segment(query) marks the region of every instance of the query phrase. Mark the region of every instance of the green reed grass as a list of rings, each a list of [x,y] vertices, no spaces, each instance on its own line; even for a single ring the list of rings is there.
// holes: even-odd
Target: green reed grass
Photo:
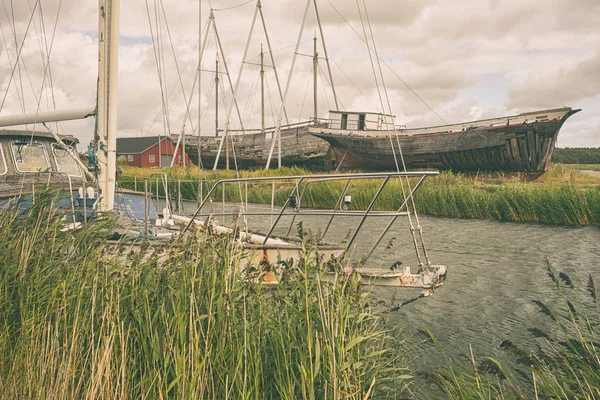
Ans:
[[[518,177],[499,174],[467,176],[445,172],[436,177],[428,178],[415,195],[415,205],[418,212],[427,215],[449,217],[495,219],[507,221],[570,225],[600,224],[600,179],[557,163],[537,181],[525,182]],[[197,169],[191,168],[174,167],[160,169],[173,179],[170,188],[171,198],[177,198],[180,186],[182,199],[196,200],[198,196]],[[334,207],[345,183],[340,181],[313,185],[304,194],[301,203],[303,207],[329,208]],[[380,181],[354,181],[349,190],[353,197],[351,209],[364,210],[379,187]],[[375,205],[375,210],[391,210],[399,208],[403,200],[400,180],[394,179],[388,185]],[[248,201],[254,203],[270,204],[272,184],[250,185]],[[280,170],[240,171],[241,177],[296,175],[302,175],[310,172],[297,168],[283,168]],[[230,183],[225,189],[225,197],[220,189],[214,194],[214,201],[224,200],[238,202],[245,197],[245,187]],[[204,196],[216,180],[235,177],[235,171],[201,171]],[[129,168],[124,172],[130,176],[121,178],[120,185],[127,188],[134,188],[131,175],[138,176],[138,191],[143,187],[143,180],[156,170]],[[275,204],[279,206],[284,205],[292,186],[276,185]],[[153,179],[149,180],[152,191],[164,196],[162,186]],[[177,179],[191,181],[177,185]],[[413,187],[417,180],[411,179],[409,184]],[[408,192],[406,181],[404,189]]]
[[[257,283],[263,271],[252,268],[241,270],[239,262],[245,253],[233,236],[206,236],[200,231],[162,250],[158,243],[142,252],[133,251],[130,243],[108,243],[106,237],[115,225],[113,220],[92,221],[81,231],[64,231],[61,213],[52,208],[54,193],[40,193],[33,207],[23,214],[11,207],[0,210],[0,394],[4,398],[148,398],[249,399],[384,398],[401,392],[408,381],[407,373],[401,368],[402,344],[386,330],[382,320],[373,311],[355,276],[330,278],[306,241],[304,256],[298,264],[286,266],[283,281],[277,289],[268,289]],[[153,249],[156,255],[146,257]]]

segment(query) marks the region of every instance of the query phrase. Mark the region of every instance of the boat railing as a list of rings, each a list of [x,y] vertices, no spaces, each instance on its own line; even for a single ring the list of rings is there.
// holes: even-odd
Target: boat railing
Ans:
[[[382,133],[386,133],[389,131],[403,131],[407,129],[405,125],[395,125],[390,123],[386,124],[386,122],[382,120],[373,120],[369,119],[365,120],[331,119],[327,118],[311,118],[309,126],[349,131],[377,131]]]
[[[363,258],[365,261],[375,250],[398,217],[408,214],[414,193],[428,176],[438,175],[438,171],[420,171],[416,172],[392,172],[280,176],[223,179],[216,181],[178,180],[162,186],[153,176],[154,189],[163,189],[161,199],[169,199],[166,189],[176,183],[177,204],[182,204],[181,185],[191,185],[192,192],[198,193],[198,205],[184,231],[189,230],[193,223],[212,218],[219,218],[219,224],[224,224],[228,217],[237,224],[242,220],[248,232],[247,217],[266,217],[260,221],[269,227],[265,229],[263,245],[275,236],[276,228],[281,232],[287,231],[285,237],[289,236],[295,224],[296,219],[307,216],[316,216],[325,218],[323,222],[327,221],[325,227],[316,239],[317,243],[323,243],[332,227],[334,220],[349,216],[357,218],[345,245],[345,252],[354,244],[366,220],[371,217],[387,217],[391,220],[383,226],[373,245]],[[401,193],[399,188],[392,195],[400,206],[385,210],[375,206],[390,183],[396,179],[413,179],[413,183],[405,193]],[[311,195],[312,188],[319,184],[326,184],[329,193],[335,192],[328,200],[329,208],[313,208],[315,204],[303,208],[306,195]],[[367,181],[371,183],[370,190],[361,192],[363,207],[354,207],[350,190],[352,184],[358,181]],[[148,179],[134,179],[134,186],[148,184]],[[124,181],[120,181],[120,185],[133,182],[127,176]],[[220,201],[221,210],[214,210]],[[256,204],[259,197],[261,204]],[[271,208],[265,209],[268,204]],[[257,196],[252,195],[253,190]],[[206,194],[201,193],[206,189]]]
[[[306,127],[310,126],[311,121],[302,121],[300,122],[282,125],[280,128],[282,131]],[[262,129],[229,129],[229,133],[237,135],[238,134],[258,134],[262,133]],[[265,128],[264,133],[271,134],[275,132],[278,127],[275,126]],[[220,134],[226,131],[223,129],[219,129]]]

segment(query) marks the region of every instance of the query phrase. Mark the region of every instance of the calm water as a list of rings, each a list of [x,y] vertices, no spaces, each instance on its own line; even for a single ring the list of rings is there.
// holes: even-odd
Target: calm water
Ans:
[[[406,326],[408,331],[426,325],[451,355],[467,354],[471,343],[475,354],[496,356],[501,341],[505,339],[516,341],[529,339],[528,328],[545,322],[532,300],[552,301],[555,292],[546,275],[545,258],[549,258],[556,271],[566,272],[575,282],[586,283],[589,273],[600,283],[600,229],[596,227],[559,227],[536,224],[510,223],[486,220],[472,220],[420,217],[431,262],[447,265],[449,269],[447,282],[430,297],[418,300],[389,315],[389,324]],[[406,265],[417,265],[406,218],[399,218],[370,261],[371,265],[386,268],[399,259]],[[369,248],[390,217],[369,219],[361,231],[354,253],[356,259]],[[376,297],[387,302],[405,300],[417,296],[420,290],[377,287],[372,291]],[[342,217],[331,226],[327,239],[343,239],[357,222],[356,217]],[[441,362],[433,350],[423,349],[415,363],[420,366]],[[306,217],[303,226],[314,234],[322,231],[328,220]],[[251,226],[269,227],[270,217],[255,217],[248,219]],[[292,219],[285,216],[277,233],[285,233]],[[391,238],[395,238],[390,249],[384,250]],[[268,210],[263,206],[254,206],[254,210]],[[222,208],[215,205],[213,211],[218,212]]]

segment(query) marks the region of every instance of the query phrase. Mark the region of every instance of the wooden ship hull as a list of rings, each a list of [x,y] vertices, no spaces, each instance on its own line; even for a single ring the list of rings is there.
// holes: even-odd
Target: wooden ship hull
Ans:
[[[469,172],[476,171],[499,171],[525,173],[533,176],[542,174],[548,169],[559,131],[566,119],[579,111],[567,107],[563,108],[525,113],[514,116],[476,121],[459,124],[415,129],[400,129],[391,135],[385,130],[344,130],[327,128],[331,124],[319,122],[309,129],[310,133],[330,143],[332,147],[327,157],[335,165],[341,163],[343,168],[370,170],[396,170],[396,159],[401,169],[398,145],[400,145],[407,168],[413,169],[430,168]]]
[[[284,127],[281,131],[281,152],[282,166],[308,166],[316,168],[322,168],[330,143],[310,134],[308,130],[308,122]],[[242,168],[265,167],[268,159],[273,137],[274,128],[270,128],[264,133],[258,131],[232,132],[229,137],[229,168]],[[226,152],[227,148],[222,131],[219,136],[200,136],[200,155],[201,165],[206,169],[213,168],[218,157],[218,168],[224,168],[226,164]],[[197,136],[185,135],[185,150],[195,164],[198,159]],[[278,145],[276,140],[271,159],[271,166],[275,168],[278,164]],[[178,140],[178,136],[174,135],[170,138],[175,144]]]

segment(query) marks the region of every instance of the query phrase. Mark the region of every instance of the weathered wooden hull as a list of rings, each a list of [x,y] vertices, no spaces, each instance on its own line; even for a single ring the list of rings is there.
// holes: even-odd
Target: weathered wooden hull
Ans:
[[[326,154],[329,148],[329,143],[312,135],[308,131],[308,125],[296,127],[281,130],[282,166],[304,166],[323,167]],[[265,133],[242,133],[232,134],[229,149],[230,168],[234,168],[237,164],[238,168],[265,167],[268,158],[272,140],[272,131]],[[200,142],[200,157],[204,168],[213,168],[220,145],[222,149],[218,161],[218,168],[224,168],[226,161],[226,147],[225,143],[221,145],[222,137],[212,137],[202,136]],[[195,163],[197,159],[197,136],[186,136],[186,151]],[[278,161],[278,146],[276,141],[271,161],[271,166],[276,168]],[[172,141],[177,142],[177,136],[172,136]]]
[[[455,171],[492,171],[521,172],[535,175],[545,172],[549,166],[559,130],[567,118],[578,111],[570,108],[564,108],[531,113],[520,114],[516,116],[429,128],[401,130],[395,135],[389,135],[383,131],[345,131],[318,126],[309,128],[312,134],[329,142],[332,148],[328,155],[333,164],[342,162],[342,167],[369,170],[396,170],[396,162],[401,163],[399,153],[400,146],[407,168],[424,168],[451,169]]]

